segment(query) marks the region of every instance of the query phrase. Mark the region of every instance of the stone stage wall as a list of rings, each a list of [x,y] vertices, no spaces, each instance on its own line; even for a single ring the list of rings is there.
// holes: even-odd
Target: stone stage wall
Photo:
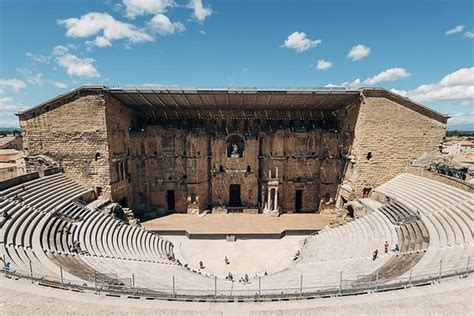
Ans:
[[[375,187],[387,181],[404,170],[408,163],[426,151],[437,151],[445,133],[446,118],[391,93],[379,93],[364,90],[357,102],[339,106],[336,110],[317,111],[313,109],[300,121],[286,119],[283,111],[280,118],[246,118],[218,116],[206,119],[169,119],[147,115],[140,109],[123,103],[103,90],[91,90],[64,98],[20,115],[20,124],[23,129],[24,149],[31,155],[46,154],[60,162],[68,174],[126,206],[139,210],[151,210],[181,212],[239,205],[249,211],[263,208],[270,169],[274,177],[278,168],[278,205],[283,212],[294,212],[299,203],[299,212],[314,212],[319,210],[321,203],[332,203],[338,195],[350,200],[361,195],[364,187]],[[301,202],[297,203],[297,191],[300,191]],[[235,194],[238,185],[240,194]]]

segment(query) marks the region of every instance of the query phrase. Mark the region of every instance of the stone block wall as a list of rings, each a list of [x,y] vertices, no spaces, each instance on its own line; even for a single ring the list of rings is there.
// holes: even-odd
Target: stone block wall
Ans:
[[[364,97],[359,107],[356,123],[354,129],[354,139],[352,149],[350,153],[353,158],[353,162],[348,164],[344,178],[345,182],[351,186],[356,196],[361,196],[363,188],[367,186],[374,188],[389,180],[403,171],[406,166],[424,152],[438,150],[445,134],[446,123],[422,114],[408,107],[386,97],[378,96]]]
[[[109,155],[106,125],[105,102],[103,95],[87,95],[36,116],[32,115],[20,117],[20,125],[23,131],[24,150],[30,155],[47,155],[61,163],[66,173],[93,188],[101,188],[102,194],[110,194],[110,182]]]
[[[138,120],[136,111],[126,107],[118,100],[108,95],[105,95],[106,109],[106,123],[108,139],[109,153],[109,167],[111,191],[111,195],[114,200],[122,203],[123,206],[128,206],[133,204],[134,195],[130,186],[131,178],[130,173],[131,167],[130,144],[131,140],[130,135],[132,124]]]

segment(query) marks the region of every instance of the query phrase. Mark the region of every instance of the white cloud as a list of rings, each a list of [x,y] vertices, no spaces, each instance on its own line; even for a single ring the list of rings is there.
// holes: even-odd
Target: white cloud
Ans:
[[[362,82],[360,79],[356,79],[354,80],[349,82],[349,81],[344,82],[341,84],[329,84],[325,85],[325,87],[330,88],[340,88],[355,89],[360,88],[362,84]]]
[[[67,47],[59,45],[59,46],[54,47],[52,55],[55,56],[55,60],[58,65],[66,69],[67,73],[72,76],[85,77],[91,78],[94,77],[101,77],[97,70],[93,64],[95,59],[89,58],[81,58],[69,52],[69,50]]]
[[[411,74],[406,71],[405,69],[401,68],[390,68],[378,74],[363,81],[358,78],[352,81],[347,81],[340,84],[328,84],[324,87],[342,87],[352,89],[360,88],[365,84],[372,85],[380,82],[393,81],[404,78],[409,77]],[[402,90],[396,90],[397,92],[393,91],[393,92],[403,94],[399,92]]]
[[[470,67],[472,68],[462,68],[443,77],[441,81],[439,83],[440,86],[465,86],[474,85],[474,67]]]
[[[351,48],[351,49],[347,55],[347,58],[352,59],[350,60],[354,61],[360,60],[370,55],[372,49],[363,45],[359,44]]]
[[[445,32],[446,37],[447,36],[461,32],[462,32],[465,26],[463,25],[458,25],[453,28]]]
[[[26,88],[26,84],[24,81],[17,79],[0,79],[0,94],[2,94],[7,90],[17,93],[21,91],[22,89]]]
[[[378,74],[370,78],[368,78],[363,82],[370,85],[371,85],[382,82],[393,81],[394,81],[408,77],[412,75],[404,69],[402,68],[392,68],[385,70]]]
[[[37,55],[35,55],[27,51],[26,56],[30,58],[34,61],[41,63],[45,63],[45,64],[49,63],[49,56]]]
[[[18,67],[17,72],[26,77],[26,82],[32,85],[36,85],[38,86],[42,85],[43,81],[43,75],[40,73],[34,74],[30,69],[24,68],[19,68]]]
[[[203,35],[207,33],[203,30],[200,30],[199,33]]]
[[[36,73],[38,74],[32,74],[27,77],[26,81],[31,84],[33,85],[37,85],[38,86],[42,85],[43,77],[44,76],[40,73]]]
[[[172,34],[176,32],[180,32],[184,30],[185,28],[183,24],[179,22],[171,22],[169,18],[166,16],[162,14],[157,14],[150,20],[149,25],[151,29],[161,35],[167,35]]]
[[[319,70],[326,70],[332,67],[332,62],[327,61],[323,59],[317,62],[316,68]]]
[[[407,92],[407,96],[417,101],[422,102],[445,101],[464,101],[468,104],[474,105],[474,67],[463,68],[446,75],[438,83],[425,84],[421,85],[415,89]]]
[[[474,124],[474,110],[473,112],[467,113],[462,112],[453,114],[449,119],[448,122],[449,125],[460,124]]]
[[[106,37],[102,36],[98,36],[93,40],[95,41],[87,41],[86,43],[89,45],[94,45],[100,47],[104,47],[111,46],[111,43]]]
[[[298,32],[296,31],[289,35],[285,41],[282,47],[293,49],[300,53],[307,50],[312,47],[319,45],[321,42],[321,40],[312,40],[306,37],[306,34],[303,32]]]
[[[212,7],[204,7],[202,0],[190,0],[189,5],[188,3],[188,8],[193,9],[193,14],[194,18],[200,22],[203,22],[207,17],[211,16],[212,12],[213,12],[211,8]]]
[[[51,80],[51,84],[57,88],[62,89],[64,89],[68,88],[68,84],[62,82],[52,81]]]
[[[8,97],[0,97],[0,126],[7,127],[14,127],[18,126],[19,122],[17,117],[14,114],[18,111],[24,108],[25,107],[21,105],[16,103],[15,102],[12,98]]]
[[[464,34],[464,36],[465,38],[474,39],[474,31],[466,31]]]
[[[113,40],[127,39],[131,43],[138,43],[152,41],[155,39],[150,35],[131,24],[118,21],[108,14],[106,13],[90,12],[78,18],[71,18],[57,21],[59,25],[66,27],[66,35],[75,38],[85,38],[93,36],[96,36],[95,40],[88,43],[92,43],[100,47],[109,46]]]
[[[174,0],[122,0],[125,7],[126,16],[130,18],[134,18],[138,16],[149,14],[153,14],[154,15],[164,13],[168,7],[174,7],[176,4]]]
[[[407,96],[407,91],[405,90],[400,90],[393,88],[389,90],[392,92],[398,94],[405,97]]]

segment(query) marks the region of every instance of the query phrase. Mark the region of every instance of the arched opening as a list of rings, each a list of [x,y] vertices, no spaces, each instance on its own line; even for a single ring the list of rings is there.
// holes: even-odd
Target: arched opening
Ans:
[[[251,172],[251,166],[249,165],[247,165],[246,172],[249,173]]]
[[[245,147],[245,143],[244,139],[240,136],[236,134],[235,134],[228,137],[226,142],[227,150],[227,157],[230,158],[242,158],[244,153]]]

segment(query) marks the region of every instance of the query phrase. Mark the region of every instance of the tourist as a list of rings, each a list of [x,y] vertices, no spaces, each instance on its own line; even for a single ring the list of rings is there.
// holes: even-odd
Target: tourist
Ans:
[[[393,251],[398,252],[400,251],[399,246],[400,245],[396,244],[394,249],[393,250]]]
[[[228,258],[227,257],[226,255],[225,257],[224,261],[225,259],[225,264],[228,265],[230,264],[230,262]]]
[[[6,272],[9,272],[10,270],[10,264],[9,262],[5,260],[3,263],[3,267],[2,270]]]
[[[233,276],[231,272],[229,272],[226,278],[227,280],[232,281],[233,281]]]
[[[384,252],[387,253],[388,253],[389,245],[388,241],[385,241],[384,248]]]
[[[245,274],[244,279],[244,280],[247,284],[249,282],[249,278],[248,274]]]
[[[81,249],[80,242],[76,240],[77,241],[75,241],[73,246],[76,253],[81,254]]]
[[[26,188],[24,184],[21,185],[22,191],[26,191]]]
[[[373,253],[373,261],[376,260],[378,254],[378,250],[376,248]]]
[[[205,268],[202,261],[200,261],[199,264],[200,269],[204,269]]]

